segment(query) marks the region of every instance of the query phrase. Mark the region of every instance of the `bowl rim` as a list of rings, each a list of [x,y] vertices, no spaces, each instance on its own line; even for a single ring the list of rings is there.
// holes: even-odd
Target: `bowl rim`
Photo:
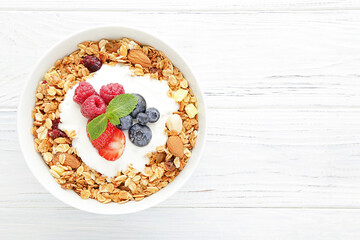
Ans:
[[[21,92],[17,109],[17,133],[21,152],[30,170],[38,181],[45,189],[59,200],[70,206],[83,211],[99,214],[124,214],[136,212],[152,207],[169,198],[183,186],[194,172],[198,165],[201,159],[204,147],[207,130],[207,109],[203,92],[199,83],[192,69],[185,58],[174,48],[165,41],[146,31],[133,27],[125,26],[118,24],[108,24],[104,25],[99,25],[82,29],[66,36],[58,41],[43,53],[34,65],[28,76]],[[148,204],[143,204],[135,208],[135,209],[110,212],[111,211],[103,211],[99,209],[88,209],[87,207],[77,204],[75,204],[61,195],[58,191],[51,188],[41,180],[40,176],[37,173],[38,171],[32,163],[31,165],[32,159],[25,146],[28,142],[21,134],[24,123],[21,119],[21,115],[27,110],[24,106],[24,101],[26,101],[26,93],[28,88],[34,84],[34,76],[45,59],[49,58],[49,55],[58,48],[65,42],[74,38],[89,34],[93,31],[106,29],[107,28],[113,28],[118,30],[131,31],[135,32],[137,34],[147,35],[164,47],[172,51],[182,63],[182,68],[187,68],[198,91],[197,94],[198,101],[203,106],[201,114],[203,119],[201,125],[202,138],[197,140],[196,146],[199,148],[196,160],[193,160],[193,165],[190,171],[180,179],[178,175],[177,186],[167,190],[168,186],[165,187],[158,192],[166,190],[167,193]],[[146,198],[150,198],[158,193],[155,193]],[[119,205],[122,206],[129,204],[130,203],[128,203]],[[71,53],[64,53],[65,56]],[[31,144],[33,147],[33,140]],[[31,148],[35,151],[34,147]],[[180,175],[184,170],[179,173]],[[77,197],[79,196],[74,193]]]

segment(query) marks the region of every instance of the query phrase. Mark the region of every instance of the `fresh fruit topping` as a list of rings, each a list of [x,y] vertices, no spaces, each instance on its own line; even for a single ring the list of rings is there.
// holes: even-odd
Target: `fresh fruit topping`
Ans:
[[[108,144],[112,137],[115,129],[115,126],[109,122],[108,122],[107,126],[105,130],[99,137],[92,141],[92,145],[97,149],[99,150],[104,147],[104,146]],[[88,135],[90,139],[90,135],[88,133]]]
[[[134,110],[138,103],[138,98],[135,96],[131,94],[123,94],[116,96],[109,104],[106,111],[106,116],[109,120],[109,121],[115,125],[121,124],[119,119],[128,115]]]
[[[92,95],[85,100],[81,106],[81,112],[83,116],[89,119],[92,119],[106,112],[106,105],[103,99],[97,95]]]
[[[108,123],[108,119],[107,119],[105,114],[102,114],[90,121],[88,121],[86,129],[89,136],[91,142],[95,140],[97,138],[106,130]]]
[[[188,104],[185,108],[185,110],[187,114],[190,118],[194,118],[195,116],[198,112],[197,108],[192,104]]]
[[[147,126],[145,125],[141,125],[137,123],[138,124],[134,124],[129,130],[129,138],[132,143],[139,147],[146,146],[150,141],[152,137],[151,129]]]
[[[119,119],[120,120],[120,124],[116,125],[116,127],[122,130],[127,130],[132,126],[133,122],[133,120],[131,116],[129,115],[126,116]]]
[[[144,125],[145,125],[149,122],[149,118],[147,114],[145,113],[139,113],[136,118],[139,124]]]
[[[157,122],[160,117],[160,112],[155,108],[147,108],[145,112],[149,119],[149,122],[152,123]]]
[[[101,156],[107,160],[112,161],[116,160],[116,159],[120,158],[123,153],[125,146],[125,136],[123,132],[119,129],[115,128],[113,135],[109,142],[109,143],[99,150],[98,151],[100,156]]]
[[[141,51],[143,50],[137,50],[131,49],[133,50],[129,50],[127,57],[130,62],[135,65],[138,64],[139,64],[143,67],[150,67],[151,65],[151,61],[147,56],[146,54]]]
[[[59,129],[55,128],[56,129],[51,130],[48,132],[48,136],[53,139],[55,139],[59,137],[67,137],[66,133]]]
[[[174,93],[173,97],[175,101],[180,102],[185,98],[188,93],[188,91],[183,89],[179,89]]]
[[[53,164],[59,163],[64,166],[69,166],[73,169],[75,169],[79,167],[81,163],[75,156],[67,153],[56,153],[54,156],[53,161],[52,159]]]
[[[122,94],[117,96],[112,100],[104,111],[102,111],[106,113],[100,115],[91,121],[87,125],[87,130],[90,136],[91,141],[92,141],[99,137],[106,129],[108,121],[114,125],[120,125],[120,118],[124,117],[130,114],[136,106],[138,99],[134,96],[130,94]],[[88,101],[86,100],[83,105]],[[97,97],[101,99],[98,95]],[[89,97],[92,98],[93,96]]]
[[[101,60],[98,58],[94,56],[86,56],[82,59],[81,64],[82,64],[91,72],[95,72],[99,70],[101,68],[102,64]]]
[[[182,141],[180,137],[178,136],[170,136],[167,141],[167,146],[171,154],[172,154],[177,157],[182,158],[184,154],[184,146]]]
[[[133,93],[132,95],[138,98],[138,102],[135,108],[131,113],[130,115],[135,119],[138,113],[143,112],[145,112],[146,108],[146,102],[144,98],[144,97],[139,94],[137,94]]]
[[[78,103],[79,104],[83,104],[86,99],[92,95],[96,94],[95,90],[92,85],[87,82],[83,81],[82,82],[81,81],[75,90],[75,93],[73,97],[74,102]]]
[[[180,133],[182,130],[182,121],[181,117],[177,114],[174,114],[169,116],[166,122],[167,127],[169,130],[170,131],[177,131],[175,132]]]
[[[107,105],[115,96],[126,93],[125,92],[124,89],[122,85],[117,83],[111,83],[101,87],[100,92],[100,96],[105,102]]]

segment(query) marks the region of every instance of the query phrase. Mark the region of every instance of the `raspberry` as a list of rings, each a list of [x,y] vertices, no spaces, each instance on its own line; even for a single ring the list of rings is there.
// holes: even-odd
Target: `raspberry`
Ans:
[[[101,60],[98,58],[94,56],[86,56],[82,59],[81,64],[82,64],[91,72],[95,72],[99,70],[101,68],[102,64]]]
[[[102,149],[102,148],[108,144],[111,139],[112,139],[115,128],[115,126],[109,122],[108,122],[106,130],[96,139],[92,141],[92,145],[98,150]],[[88,135],[89,139],[90,139],[89,133]]]
[[[93,95],[89,97],[88,97],[81,106],[81,112],[83,116],[91,120],[92,119],[100,115],[106,111],[106,105],[103,99],[97,95]]]
[[[74,102],[78,103],[79,104],[83,104],[83,103],[87,98],[96,93],[94,89],[91,84],[88,83],[84,81],[81,81],[78,86],[75,90],[75,93],[73,97]]]
[[[101,87],[100,91],[100,95],[104,100],[107,104],[116,96],[125,93],[124,89],[122,85],[117,83],[111,83]]]

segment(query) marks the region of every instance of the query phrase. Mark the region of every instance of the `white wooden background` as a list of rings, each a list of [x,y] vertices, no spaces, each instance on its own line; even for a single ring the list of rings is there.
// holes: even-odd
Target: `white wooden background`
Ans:
[[[122,239],[138,238],[168,239],[360,239],[360,0],[224,0],[179,1],[159,0],[116,1],[110,0],[47,1],[0,0],[0,160],[0,239],[26,239],[30,236],[39,239],[107,239],[111,237]],[[75,210],[54,198],[42,188],[26,166],[19,148],[16,133],[16,109],[20,91],[33,65],[46,50],[64,36],[89,26],[108,23],[133,26],[152,32],[170,43],[185,56],[194,69],[203,88],[209,108],[209,121],[208,140],[201,164],[186,185],[171,198],[154,208],[130,215],[110,216],[96,215]]]

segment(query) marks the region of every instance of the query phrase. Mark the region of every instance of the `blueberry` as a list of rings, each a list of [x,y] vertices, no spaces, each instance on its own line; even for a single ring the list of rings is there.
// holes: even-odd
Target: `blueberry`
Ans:
[[[131,116],[129,115],[126,116],[119,119],[120,120],[120,124],[118,125],[116,125],[116,127],[122,130],[128,130],[132,125],[133,124],[133,120]]]
[[[133,111],[130,113],[131,117],[135,119],[138,113],[143,112],[145,112],[146,108],[146,102],[144,98],[140,94],[136,94],[134,93],[131,95],[135,95],[133,96],[138,97],[138,103]]]
[[[137,123],[136,122],[129,130],[129,138],[131,142],[135,145],[140,147],[145,146],[149,143],[152,137],[151,129],[147,126],[145,125],[141,125]]]
[[[149,118],[147,114],[145,113],[138,113],[136,118],[139,124],[144,125],[145,125],[149,122]]]
[[[160,117],[160,112],[155,108],[148,108],[145,112],[149,119],[149,122],[152,123],[157,122]]]

